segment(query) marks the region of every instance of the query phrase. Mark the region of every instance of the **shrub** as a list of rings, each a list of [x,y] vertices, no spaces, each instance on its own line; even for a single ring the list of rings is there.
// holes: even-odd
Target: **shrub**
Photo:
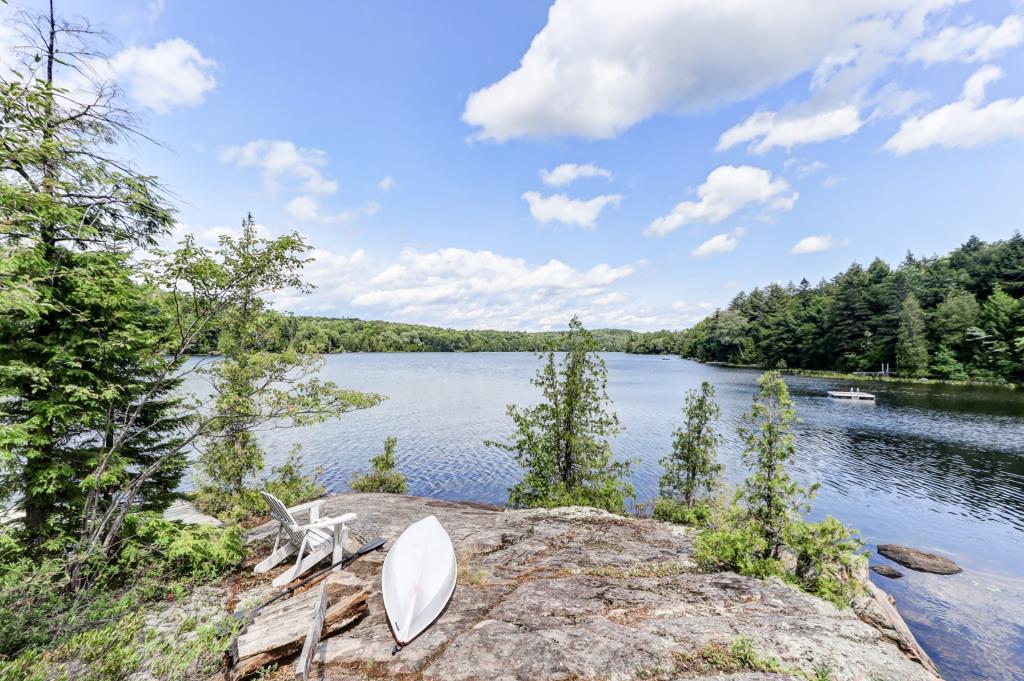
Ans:
[[[167,520],[156,514],[147,513],[127,516],[117,566],[123,577],[130,578],[144,567],[159,567],[158,571],[165,577],[201,580],[211,579],[231,569],[240,563],[244,554],[241,529],[236,526],[226,528],[198,525],[184,525]],[[158,564],[154,566],[154,557]]]
[[[652,517],[656,520],[677,524],[696,526],[705,526],[710,520],[713,513],[710,502],[697,502],[692,506],[688,506],[683,502],[660,496],[655,499]]]
[[[352,482],[352,489],[357,492],[382,492],[400,494],[405,494],[407,490],[407,484],[406,477],[396,469],[396,460],[394,452],[397,442],[395,437],[387,437],[384,444],[384,451],[371,459],[373,469],[370,473],[357,476]]]
[[[322,473],[322,467],[316,467],[309,476],[302,473],[303,466],[300,445],[295,445],[284,464],[271,468],[271,476],[262,482],[262,487],[275,496],[287,507],[299,504],[316,498],[324,494],[326,488],[318,481]],[[210,486],[201,487],[192,500],[198,509],[228,522],[244,522],[266,515],[267,506],[258,489],[245,487],[231,492],[226,492]]]

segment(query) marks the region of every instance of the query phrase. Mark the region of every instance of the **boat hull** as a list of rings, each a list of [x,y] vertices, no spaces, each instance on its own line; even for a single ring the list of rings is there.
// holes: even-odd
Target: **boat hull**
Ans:
[[[389,624],[395,639],[401,646],[409,643],[433,623],[445,608],[453,593],[457,579],[457,562],[451,539],[435,516],[431,515],[409,526],[395,542],[385,557],[382,573],[382,594]]]

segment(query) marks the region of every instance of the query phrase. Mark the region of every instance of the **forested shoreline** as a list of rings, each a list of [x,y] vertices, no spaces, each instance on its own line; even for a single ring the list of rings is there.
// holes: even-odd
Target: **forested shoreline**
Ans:
[[[1009,239],[987,243],[975,237],[943,257],[916,257],[909,253],[895,269],[877,257],[867,268],[855,263],[836,276],[812,286],[806,279],[785,285],[773,284],[737,294],[725,309],[718,310],[688,330],[633,334],[627,346],[628,353],[675,354],[701,361],[753,366],[845,372],[878,372],[885,364],[900,377],[933,378],[956,381],[1019,382],[1024,379],[1024,239],[1017,231]]]
[[[347,318],[312,317],[266,311],[261,322],[262,332],[258,340],[261,351],[278,352],[291,348],[304,353],[325,354],[344,352],[539,352],[566,349],[569,335],[567,331],[542,331],[538,332],[483,330],[463,330],[415,324]],[[595,329],[592,333],[599,351],[624,352],[635,332],[621,329]],[[217,353],[221,325],[212,325],[194,345],[193,351],[200,354]]]

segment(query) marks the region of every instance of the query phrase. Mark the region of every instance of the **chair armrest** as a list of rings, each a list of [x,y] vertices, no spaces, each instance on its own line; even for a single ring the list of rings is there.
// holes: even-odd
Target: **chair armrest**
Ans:
[[[317,523],[320,519],[319,511],[322,502],[317,502],[309,507],[308,520],[308,524],[313,524]]]
[[[357,514],[353,513],[348,513],[336,518],[327,517],[322,519],[317,522],[305,525],[297,526],[297,530],[305,530],[326,528],[349,522],[357,518]]]

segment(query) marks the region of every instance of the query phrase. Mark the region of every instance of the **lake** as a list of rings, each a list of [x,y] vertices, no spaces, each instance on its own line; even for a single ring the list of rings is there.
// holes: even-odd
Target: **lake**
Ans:
[[[826,389],[847,389],[847,383],[815,378],[786,377],[801,421],[795,429],[798,452],[794,475],[802,484],[822,483],[811,515],[815,520],[830,514],[859,529],[875,563],[888,562],[873,551],[877,543],[900,543],[949,555],[965,569],[961,575],[934,576],[903,569],[904,579],[871,578],[893,596],[914,633],[948,679],[1024,679],[1024,391],[894,383],[859,384],[877,395],[876,406],[828,399]],[[386,394],[389,399],[381,406],[312,428],[264,433],[269,465],[282,460],[293,442],[301,442],[307,464],[323,466],[325,483],[331,491],[345,491],[354,473],[366,469],[388,435],[397,437],[398,467],[408,476],[410,494],[501,503],[521,472],[507,453],[484,446],[484,439],[500,439],[511,433],[505,405],[531,403],[539,394],[529,382],[540,362],[530,353],[424,354],[354,354],[327,355],[321,375],[343,386]],[[640,501],[653,499],[661,471],[658,461],[670,448],[671,432],[679,425],[684,392],[708,379],[715,386],[722,413],[719,429],[725,438],[720,454],[729,483],[744,479],[736,428],[752,397],[759,371],[713,367],[675,358],[606,353],[610,394],[625,431],[612,444],[617,457],[639,459],[632,476]]]

